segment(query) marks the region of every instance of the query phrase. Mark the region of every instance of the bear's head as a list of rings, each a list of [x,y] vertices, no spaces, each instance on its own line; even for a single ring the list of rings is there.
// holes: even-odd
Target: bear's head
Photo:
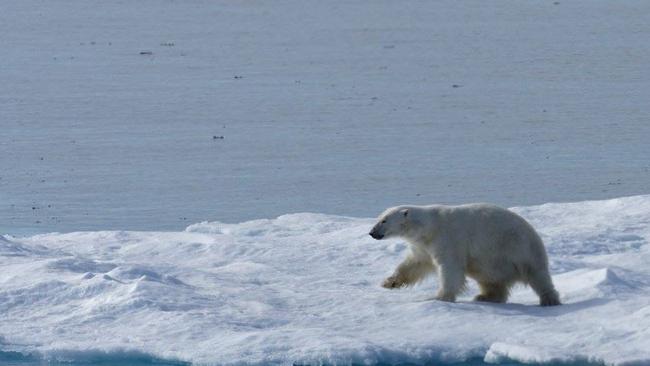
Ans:
[[[404,235],[407,231],[409,219],[409,208],[400,206],[388,209],[381,215],[369,234],[374,239],[379,240],[392,237]]]

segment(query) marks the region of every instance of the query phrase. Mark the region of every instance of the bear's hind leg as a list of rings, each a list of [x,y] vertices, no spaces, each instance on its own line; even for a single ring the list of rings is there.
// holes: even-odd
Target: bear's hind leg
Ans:
[[[547,271],[530,271],[528,278],[528,283],[540,298],[540,306],[550,306],[561,305],[558,293],[554,287],[550,276]]]
[[[456,296],[464,290],[466,281],[465,278],[464,270],[453,264],[439,265],[439,272],[440,288],[436,296],[436,299],[442,301],[454,302],[456,300]]]
[[[505,303],[509,295],[509,288],[507,285],[490,283],[479,282],[479,286],[481,291],[480,294],[475,297],[474,301],[488,302],[499,303]]]

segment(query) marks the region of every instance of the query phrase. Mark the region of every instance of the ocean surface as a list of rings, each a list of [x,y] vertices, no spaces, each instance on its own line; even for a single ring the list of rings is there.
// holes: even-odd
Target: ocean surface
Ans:
[[[235,222],[305,211],[371,218],[391,205],[488,201],[505,206],[601,199],[649,193],[650,172],[650,73],[646,72],[650,51],[650,3],[643,1],[609,2],[421,1],[280,1],[268,2],[197,1],[193,3],[145,0],[135,2],[37,1],[1,1],[0,24],[2,55],[0,78],[0,232],[16,234],[86,230],[178,230],[204,220]]]
[[[162,360],[140,361],[132,361],[106,360],[87,363],[83,362],[54,362],[39,360],[27,360],[23,359],[17,360],[5,360],[0,357],[0,362],[5,366],[99,366],[188,366],[192,364],[168,362]],[[463,362],[446,363],[414,364],[399,364],[399,366],[493,366],[494,364],[485,362],[479,359]],[[602,363],[544,363],[543,366],[602,366]],[[535,366],[535,363],[522,363],[509,362],[505,363],[500,363],[501,366]],[[388,366],[393,364],[378,364],[375,366]],[[363,366],[353,364],[349,366]],[[322,366],[331,366],[326,364],[322,364]],[[302,365],[296,364],[296,366],[304,366]]]

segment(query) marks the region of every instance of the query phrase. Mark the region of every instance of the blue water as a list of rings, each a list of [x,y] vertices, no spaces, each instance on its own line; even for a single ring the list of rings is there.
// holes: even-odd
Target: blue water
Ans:
[[[144,366],[148,365],[169,366],[181,366],[190,365],[189,363],[171,362],[159,360],[107,360],[92,362],[68,363],[70,362],[57,362],[41,360],[0,360],[1,364],[4,366],[33,366],[56,365],[85,366],[105,365],[116,366]]]
[[[187,363],[176,363],[158,360],[142,361],[119,360],[121,361],[104,360],[91,363],[63,363],[43,361],[0,361],[5,366],[32,366],[55,365],[84,366],[106,365],[115,366],[143,366],[148,365],[167,366],[179,366],[192,365]],[[517,363],[502,363],[498,365],[511,366],[533,366],[537,365],[542,366],[583,366],[600,365],[602,364],[590,363],[557,363],[545,364],[531,363],[527,364]],[[436,363],[426,364],[426,366],[472,366],[493,365],[480,360],[457,363],[448,364],[440,363]],[[412,366],[409,364],[397,364],[400,366]],[[389,366],[381,364],[377,366]]]
[[[184,366],[191,365],[190,363],[174,362],[153,359],[149,360],[107,360],[92,362],[71,363],[55,362],[39,360],[15,360],[5,361],[0,359],[2,366],[33,366],[56,365],[83,366],[95,366],[99,365],[122,366],[144,366],[148,365],[165,366]],[[580,366],[603,365],[595,363],[544,363],[546,364],[530,363],[526,364],[509,362],[498,364],[505,366],[533,366],[537,365],[542,366]],[[426,364],[426,366],[471,366],[494,365],[486,363],[480,359],[457,363],[434,363]],[[400,366],[411,366],[411,364],[397,364]],[[380,364],[376,366],[389,366]]]
[[[104,356],[91,358],[90,360],[78,362],[66,362],[45,360],[37,356],[24,355],[16,352],[4,352],[0,351],[0,366],[42,366],[46,365],[91,366],[146,366],[150,365],[161,366],[188,366],[193,365],[188,362],[164,360],[145,355],[125,356]],[[543,363],[545,364],[510,362],[501,363],[498,365],[511,366],[533,366],[537,365],[544,366],[602,366],[602,363],[585,362],[579,361],[568,363]],[[474,358],[463,362],[451,363],[446,363],[433,361],[425,366],[472,366],[495,365],[484,362],[482,358]],[[376,366],[391,366],[396,364],[383,364],[381,363]],[[407,366],[416,365],[406,363],[396,365],[403,366]],[[306,365],[296,364],[295,366],[308,366]]]
[[[16,352],[6,352],[0,351],[0,366],[33,366],[56,365],[85,366],[144,366],[148,365],[167,366],[187,366],[192,364],[187,362],[163,360],[145,355],[117,356],[90,357],[88,361],[74,362],[53,361],[44,359],[40,356],[26,355]]]
[[[54,231],[101,230],[178,230],[203,219],[236,222],[297,212],[316,212],[369,218],[394,205],[487,201],[506,206],[600,199],[648,193],[650,174],[650,108],[648,2],[541,3],[535,2],[369,2],[363,1],[201,2],[189,7],[185,2],[98,2],[101,11],[83,1],[60,3],[25,0],[4,2],[0,18],[4,42],[0,80],[0,232],[15,234]]]

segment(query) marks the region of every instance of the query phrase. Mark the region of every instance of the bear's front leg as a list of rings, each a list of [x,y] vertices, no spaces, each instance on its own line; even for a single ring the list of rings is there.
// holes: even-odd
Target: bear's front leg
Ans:
[[[413,285],[420,281],[428,274],[435,270],[435,267],[428,254],[417,253],[413,252],[397,267],[394,273],[383,281],[382,287],[392,289]]]
[[[439,274],[440,286],[439,290],[435,298],[441,301],[454,302],[456,298],[464,289],[466,280],[465,279],[464,270],[459,266],[449,262],[448,264],[440,265],[438,273]]]

